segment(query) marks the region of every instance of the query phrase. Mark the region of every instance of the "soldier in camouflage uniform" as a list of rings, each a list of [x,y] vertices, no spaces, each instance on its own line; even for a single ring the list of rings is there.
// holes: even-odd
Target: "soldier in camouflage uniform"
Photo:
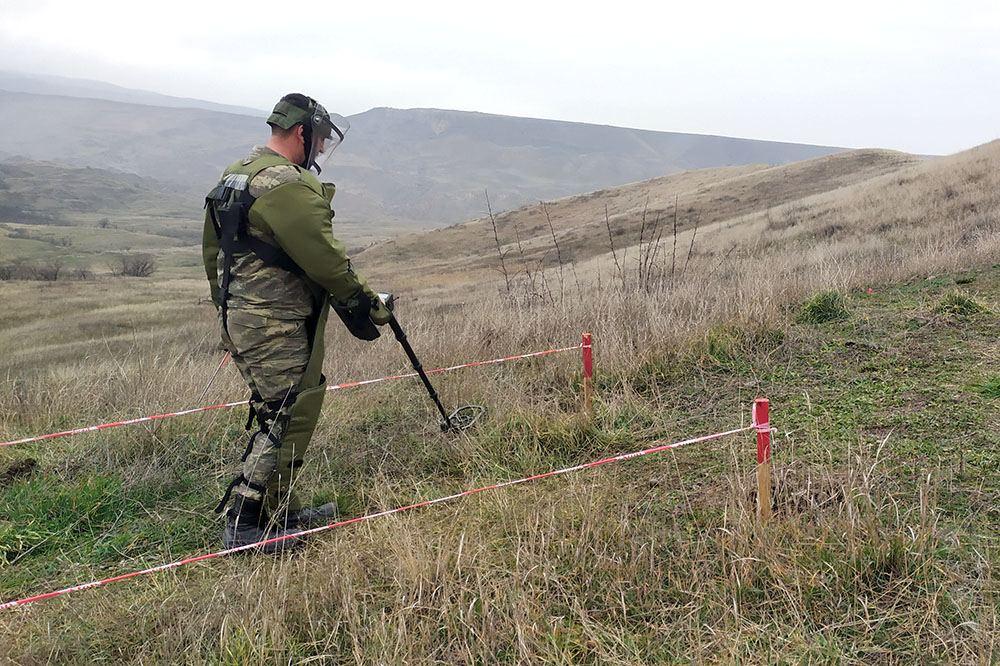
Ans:
[[[333,513],[333,506],[303,508],[292,487],[315,426],[325,393],[326,379],[322,372],[325,325],[331,303],[346,323],[354,322],[360,329],[351,331],[367,340],[379,336],[373,325],[388,323],[389,310],[352,267],[343,245],[332,234],[333,183],[321,183],[309,169],[321,170],[317,157],[328,158],[347,130],[345,120],[331,117],[322,106],[304,95],[290,94],[280,100],[267,120],[273,131],[267,146],[256,146],[246,158],[228,167],[207,199],[202,252],[214,302],[219,308],[223,342],[251,390],[249,430],[258,422],[244,453],[241,472],[232,482],[216,510],[220,513],[233,495],[223,539],[226,547],[238,547],[328,521]],[[264,550],[276,551],[290,542],[280,542]]]

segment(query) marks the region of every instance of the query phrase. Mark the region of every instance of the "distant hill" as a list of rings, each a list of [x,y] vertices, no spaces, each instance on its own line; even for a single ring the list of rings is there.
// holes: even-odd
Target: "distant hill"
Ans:
[[[11,158],[0,163],[0,218],[9,217],[16,212],[28,215],[41,213],[70,224],[77,215],[89,213],[106,213],[140,209],[163,214],[185,212],[189,207],[187,200],[170,188],[155,180],[120,171],[90,167],[73,168],[57,162],[34,161],[21,158]],[[18,220],[4,219],[9,222]]]
[[[264,111],[247,107],[223,104],[197,99],[177,97],[149,91],[132,89],[100,81],[48,75],[26,73],[0,70],[0,90],[26,93],[100,99],[153,106],[180,108],[197,108],[259,117]]]
[[[190,201],[153,180],[133,174],[89,167],[73,168],[58,163],[9,159],[0,163],[0,266],[18,262],[43,263],[56,261],[77,267],[104,269],[109,255],[124,252],[143,252],[160,253],[177,248],[191,248],[170,261],[175,265],[194,265],[197,255],[193,247],[201,238],[200,220],[191,210]]]
[[[0,111],[5,119],[5,130],[0,137],[0,156],[21,155],[35,160],[56,161],[75,167],[87,166],[124,171],[155,179],[195,197],[202,196],[217,178],[222,167],[237,158],[260,132],[261,120],[252,117],[191,108],[173,108],[122,103],[106,100],[0,91]]]
[[[103,266],[101,255],[131,250],[155,253],[184,247],[169,259],[173,266],[199,265],[203,226],[202,198],[184,193],[168,182],[126,172],[87,166],[75,167],[52,161],[29,160],[21,157],[0,158],[0,266],[17,261],[49,261],[57,257],[78,266]],[[352,248],[361,248],[385,237],[407,232],[407,228],[382,223],[375,234],[371,224],[359,224],[337,218],[337,235]]]
[[[503,209],[690,169],[749,164],[776,165],[838,152],[838,148],[642,130],[444,110],[377,108],[351,117],[352,128],[328,176],[340,186],[335,206],[341,219],[375,225],[438,227],[480,215],[485,211],[484,190],[489,190],[495,209]],[[117,169],[153,178],[186,194],[194,210],[222,168],[267,137],[264,114],[231,113],[205,107],[211,103],[174,98],[156,106],[156,94],[71,79],[25,81],[9,75],[0,76],[0,109],[6,128],[0,136],[0,158],[16,155],[74,165]]]
[[[837,152],[835,148],[621,128],[616,127],[433,109],[397,109],[379,108],[351,117],[352,129],[335,169],[349,194],[351,185],[380,204],[387,214],[437,222],[436,226],[480,215],[486,211],[484,190],[489,190],[495,211],[690,169],[747,164],[782,164]]]

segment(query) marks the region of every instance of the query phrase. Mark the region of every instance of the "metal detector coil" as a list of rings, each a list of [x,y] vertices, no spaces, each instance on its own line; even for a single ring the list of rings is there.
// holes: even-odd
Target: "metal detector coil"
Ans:
[[[451,413],[441,425],[442,431],[455,430],[465,430],[472,427],[485,412],[485,407],[478,405],[466,405],[460,407]]]
[[[391,300],[379,295],[390,309],[390,315],[389,324],[397,340],[403,348],[413,367],[423,383],[442,418],[441,427],[442,432],[465,430],[474,425],[485,412],[485,408],[478,405],[469,405],[461,406],[450,414],[447,413],[420,362],[408,341],[407,337],[391,309]]]

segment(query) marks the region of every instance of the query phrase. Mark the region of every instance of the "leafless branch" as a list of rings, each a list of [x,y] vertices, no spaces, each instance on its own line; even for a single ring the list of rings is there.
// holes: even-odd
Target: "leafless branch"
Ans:
[[[682,270],[681,278],[682,280],[686,272],[693,253],[693,250],[700,220],[696,213],[695,218],[693,232],[684,266]]]
[[[615,264],[621,280],[623,290],[625,286],[625,277],[621,265],[618,260],[614,243],[607,204],[605,204],[605,219],[608,232],[609,240]]]
[[[560,297],[562,300],[564,297],[564,279],[563,272],[564,266],[560,248],[556,236],[546,205],[543,201],[540,201],[541,208],[545,216],[555,250],[559,267],[559,275]]]
[[[505,264],[504,253],[499,239],[497,226],[495,218],[488,195],[488,190],[484,190],[487,206],[500,263],[500,267],[505,281],[507,295],[511,296],[511,286],[509,276]]]
[[[671,288],[673,288],[675,271],[678,225],[678,196],[675,195],[674,213],[673,220],[673,248],[670,277]]]

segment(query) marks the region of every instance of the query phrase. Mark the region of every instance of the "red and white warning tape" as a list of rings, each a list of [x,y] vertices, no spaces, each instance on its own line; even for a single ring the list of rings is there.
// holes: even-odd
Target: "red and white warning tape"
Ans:
[[[666,444],[605,458],[582,464],[468,490],[454,494],[396,508],[369,514],[311,529],[292,535],[277,537],[244,546],[207,553],[164,564],[111,577],[10,601],[0,604],[0,611],[18,607],[88,589],[102,587],[109,584],[169,570],[198,562],[220,558],[231,554],[302,537],[369,520],[462,498],[486,491],[499,489],[652,454],[680,447],[685,445],[714,440],[758,428],[757,424]],[[542,353],[555,353],[551,351]]]
[[[112,428],[157,421],[175,417],[247,405],[247,400],[218,404],[106,423],[8,441],[0,442],[0,447],[5,447],[65,437]],[[498,364],[516,360],[546,356],[557,353],[581,349],[582,345],[551,349],[487,360],[469,362],[452,366],[433,369],[424,371],[429,375],[443,373],[465,368]],[[358,381],[347,382],[327,387],[327,391],[332,391],[416,377],[418,376],[416,372]]]

